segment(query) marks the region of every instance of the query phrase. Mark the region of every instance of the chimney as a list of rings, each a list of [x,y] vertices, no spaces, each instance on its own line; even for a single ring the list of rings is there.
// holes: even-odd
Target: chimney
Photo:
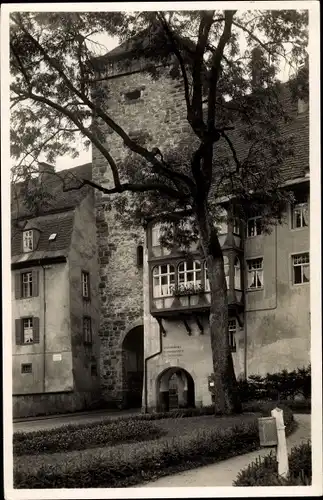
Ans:
[[[52,165],[44,162],[39,162],[38,167],[39,175],[38,179],[39,183],[43,183],[47,181],[48,179],[52,178],[54,173],[55,173],[55,166]]]

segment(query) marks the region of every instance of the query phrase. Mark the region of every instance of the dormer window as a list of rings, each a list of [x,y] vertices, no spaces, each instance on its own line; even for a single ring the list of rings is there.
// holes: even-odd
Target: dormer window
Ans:
[[[24,252],[28,252],[33,251],[34,244],[33,243],[33,230],[23,231],[23,250]]]

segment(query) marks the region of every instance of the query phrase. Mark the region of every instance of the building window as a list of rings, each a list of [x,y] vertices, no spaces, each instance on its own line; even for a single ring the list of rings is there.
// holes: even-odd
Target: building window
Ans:
[[[28,272],[16,273],[15,276],[15,298],[17,299],[28,298],[38,296],[38,287],[39,275],[38,271],[26,271]]]
[[[178,266],[178,282],[179,286],[184,285],[199,287],[201,284],[201,263],[198,261],[185,262],[181,262]]]
[[[39,343],[39,317],[28,317],[26,318],[20,318],[15,320],[15,325],[16,343],[17,345],[28,344],[32,344]]]
[[[129,92],[125,92],[124,95],[126,101],[132,101],[137,100],[141,97],[142,91],[141,89],[136,89],[134,90]]]
[[[159,224],[155,224],[152,228],[152,245],[153,247],[158,246],[160,246],[160,242],[159,241],[161,233],[161,225]]]
[[[299,203],[292,206],[292,229],[302,228],[308,226],[308,203]]]
[[[240,219],[236,218],[234,218],[233,221],[233,233],[237,235],[240,235],[241,229],[241,223]]]
[[[91,364],[91,376],[97,376],[97,365],[98,364],[95,363]]]
[[[22,276],[22,297],[25,298],[29,298],[33,296],[33,287],[32,272],[24,272],[26,273],[22,273],[21,278]]]
[[[33,343],[33,318],[24,318],[23,321],[23,343],[25,344],[29,343]]]
[[[257,216],[255,217],[249,218],[247,221],[247,237],[252,237],[257,236],[262,234],[262,220],[261,216]]]
[[[239,257],[236,256],[234,262],[234,289],[237,290],[241,290],[241,268],[240,261]]]
[[[247,262],[248,274],[248,279],[247,281],[248,285],[248,289],[259,289],[263,287],[263,258],[258,258],[256,259],[248,260]]]
[[[236,323],[236,319],[230,319],[228,322],[228,328],[229,340],[229,344],[231,351],[236,351],[236,339],[235,339],[237,328]]]
[[[85,299],[89,299],[90,297],[90,282],[89,273],[85,271],[82,271],[82,297]]]
[[[163,297],[172,295],[172,289],[175,284],[175,270],[173,265],[165,264],[154,267],[153,272],[153,297]]]
[[[83,317],[83,333],[84,343],[87,344],[92,344],[92,331],[91,318],[89,317]]]
[[[33,230],[23,231],[23,251],[25,252],[29,252],[33,250]]]
[[[227,234],[228,232],[228,220],[227,222],[228,216],[227,212],[223,207],[220,211],[216,221],[215,226],[216,229],[218,234]]]
[[[228,256],[223,256],[224,266],[224,271],[226,283],[227,288],[229,291],[230,283],[230,269],[229,260]]]
[[[30,373],[32,373],[32,364],[30,363],[25,363],[21,364],[21,373],[25,374]]]
[[[142,267],[143,265],[143,247],[142,245],[138,245],[137,248],[137,265],[138,267]]]
[[[204,264],[204,277],[205,287],[205,291],[210,291],[210,284],[208,276],[207,265],[205,261]]]
[[[310,280],[310,273],[309,252],[300,254],[293,255],[293,284],[299,284],[308,283]]]

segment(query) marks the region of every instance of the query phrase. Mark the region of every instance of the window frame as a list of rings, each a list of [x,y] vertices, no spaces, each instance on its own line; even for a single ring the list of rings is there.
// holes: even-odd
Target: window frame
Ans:
[[[85,345],[92,345],[93,343],[93,337],[92,324],[92,320],[90,316],[84,315],[83,318],[83,341]],[[85,327],[86,323],[87,324],[89,325],[89,329],[87,330]]]
[[[176,269],[174,264],[166,263],[161,264],[157,264],[153,266],[152,271],[152,293],[153,299],[158,299],[173,296],[172,292],[171,287],[175,288],[176,284]],[[159,290],[162,291],[162,285],[161,279],[167,275],[167,282],[166,284],[168,288],[168,293],[166,294],[155,295],[155,278],[159,278]],[[167,266],[167,272],[162,274],[161,270],[162,266]],[[159,267],[160,273],[154,274],[155,269],[158,269]],[[173,284],[170,279],[171,276],[173,276],[174,280]],[[169,271],[171,267],[174,271]]]
[[[291,254],[292,276],[292,285],[295,286],[306,285],[310,283],[310,275],[309,273],[309,277],[308,281],[303,281],[303,275],[304,277],[303,269],[301,269],[305,266],[308,267],[310,273],[310,252],[308,251],[309,252],[305,252],[295,253]],[[295,267],[299,268],[300,266],[301,270],[302,281],[298,283],[295,283]],[[294,263],[294,259],[297,257],[303,256],[305,255],[309,256],[308,257],[308,262],[296,264]]]
[[[21,363],[21,374],[25,375],[26,374],[32,374],[33,372],[32,367],[32,363]],[[27,368],[25,367],[30,367],[30,370],[26,371],[23,370]]]
[[[246,283],[247,287],[247,291],[256,291],[263,290],[264,288],[264,260],[263,256],[258,256],[260,257],[255,257],[246,259],[246,266],[247,278]],[[249,275],[251,272],[256,273],[256,279],[258,275],[258,271],[262,271],[262,281],[261,286],[249,287]],[[261,260],[262,262],[262,266],[261,268],[249,269],[249,263],[253,261],[258,261],[256,260]],[[257,279],[256,282],[257,284]]]
[[[34,233],[32,229],[23,231],[23,240],[22,244],[23,248],[23,253],[28,253],[33,251],[34,249]],[[27,245],[25,244],[25,240],[27,239],[27,241],[31,242],[31,248]],[[29,236],[29,238],[27,238],[25,237]]]
[[[34,344],[34,318],[31,316],[27,317],[25,317],[21,318],[22,324],[22,329],[21,327],[22,333],[22,345],[27,345]],[[30,342],[26,342],[25,337],[25,330],[27,329],[25,326],[25,322],[30,322],[31,324],[32,325],[28,328],[32,330],[32,341]]]
[[[236,352],[236,341],[235,336],[237,333],[237,322],[236,318],[229,318],[228,321],[228,327],[229,345],[232,352]],[[230,328],[230,323],[233,324],[234,321],[234,328]]]
[[[257,226],[255,221],[260,219],[261,221],[262,217],[261,215],[259,216],[260,215],[256,216],[250,217],[247,219],[246,226],[246,238],[248,239],[263,235],[263,230],[261,225],[260,230],[260,232],[258,233],[256,232],[255,234],[251,235],[249,235],[249,223],[252,221],[254,223],[254,227],[257,231]]]
[[[203,268],[201,260],[194,260],[190,262],[188,261],[182,261],[178,263],[177,268],[177,277],[178,287],[183,286],[192,286],[192,285],[197,288],[202,286],[202,276]],[[193,276],[193,281],[188,281],[187,278],[187,274],[192,272]],[[192,262],[193,266],[193,268],[191,269],[187,269],[187,265],[191,263]],[[196,278],[197,273],[200,273],[200,278],[198,281]],[[184,270],[180,270],[180,266],[184,263]],[[184,281],[180,282],[180,276],[184,276]],[[196,269],[196,267],[197,262],[198,263],[200,267]]]
[[[82,292],[82,296],[83,300],[90,301],[91,297],[90,288],[90,274],[88,271],[82,270],[81,273],[81,280]],[[84,285],[86,285],[87,289],[87,294],[84,293]],[[87,280],[87,281],[84,280],[85,276]]]
[[[300,203],[291,204],[290,211],[290,224],[291,230],[295,231],[304,229],[309,227],[309,224],[306,224],[304,216],[304,208],[306,207],[307,213],[308,211],[309,203],[307,202],[298,202]],[[297,226],[294,224],[295,220],[295,211],[297,210],[301,210],[301,225]],[[304,220],[304,225],[303,222],[303,218]]]
[[[26,271],[21,273],[21,298],[25,299],[34,297],[33,296],[33,275],[32,271]],[[25,285],[29,286],[29,294],[25,294]],[[24,281],[24,277],[28,275],[30,275],[30,280]]]

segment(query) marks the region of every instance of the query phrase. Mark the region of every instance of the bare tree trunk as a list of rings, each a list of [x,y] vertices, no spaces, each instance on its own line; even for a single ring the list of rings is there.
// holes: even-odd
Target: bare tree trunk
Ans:
[[[197,217],[200,230],[201,242],[207,266],[211,292],[211,304],[209,321],[214,374],[215,406],[215,414],[228,414],[241,411],[241,406],[238,395],[237,385],[229,343],[228,330],[228,313],[227,290],[224,269],[222,251],[216,231],[213,225],[205,202],[202,206],[198,207],[198,212]]]

